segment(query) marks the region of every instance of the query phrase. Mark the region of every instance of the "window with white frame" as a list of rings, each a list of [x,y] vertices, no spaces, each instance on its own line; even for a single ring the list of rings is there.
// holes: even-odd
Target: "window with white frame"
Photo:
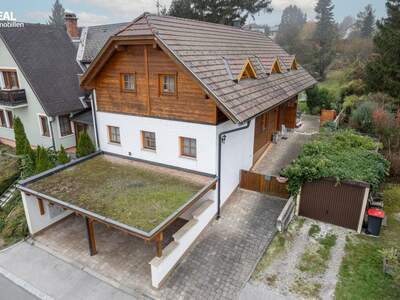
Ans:
[[[71,122],[69,116],[70,115],[63,115],[59,117],[60,133],[62,137],[70,135],[73,133],[72,130]]]
[[[41,115],[40,114],[39,119],[40,123],[41,135],[46,137],[50,137],[50,132],[48,120],[47,116]]]

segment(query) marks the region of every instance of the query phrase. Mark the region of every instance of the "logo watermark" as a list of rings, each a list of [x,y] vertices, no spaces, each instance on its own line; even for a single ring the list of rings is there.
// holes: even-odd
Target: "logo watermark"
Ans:
[[[0,11],[0,28],[19,28],[24,27],[24,23],[20,22],[17,22],[17,20],[14,15],[14,12],[12,11]]]

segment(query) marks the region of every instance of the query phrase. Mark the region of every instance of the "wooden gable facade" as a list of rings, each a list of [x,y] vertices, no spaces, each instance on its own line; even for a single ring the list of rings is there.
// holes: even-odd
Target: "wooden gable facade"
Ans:
[[[228,120],[217,107],[214,100],[210,98],[188,72],[176,63],[160,48],[155,44],[138,42],[137,44],[118,46],[92,80],[92,86],[96,91],[97,107],[98,111],[136,115],[209,124],[218,124],[221,120]],[[163,76],[174,77],[174,93],[164,94],[162,90],[162,82]],[[124,90],[122,81],[125,74],[130,74],[134,81],[134,90]]]

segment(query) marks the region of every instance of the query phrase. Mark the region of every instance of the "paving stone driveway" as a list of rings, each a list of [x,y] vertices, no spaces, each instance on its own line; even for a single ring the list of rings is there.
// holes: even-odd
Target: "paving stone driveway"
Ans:
[[[272,239],[276,231],[275,226],[276,220],[285,204],[283,200],[276,199],[250,191],[238,190],[224,206],[220,220],[212,222],[206,229],[182,261],[169,277],[160,290],[161,298],[172,299],[235,299],[243,286],[249,278],[263,252]]]

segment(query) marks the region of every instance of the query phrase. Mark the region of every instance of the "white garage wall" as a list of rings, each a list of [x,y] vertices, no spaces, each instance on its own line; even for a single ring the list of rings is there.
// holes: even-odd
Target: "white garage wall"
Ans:
[[[227,133],[225,142],[222,145],[221,181],[221,202],[223,203],[231,194],[239,184],[240,178],[240,169],[248,170],[251,168],[253,160],[254,130],[255,121],[253,119],[250,124],[249,128],[228,134]],[[229,121],[217,126],[216,148],[218,148],[218,136],[221,132],[241,127],[246,125],[237,125],[230,121]],[[216,169],[218,169],[218,165],[216,165]]]
[[[50,213],[50,208],[47,201],[43,200],[45,214],[40,216],[40,212],[37,198],[32,195],[28,195],[21,191],[22,199],[26,217],[29,230],[30,234],[34,234],[54,223],[66,217],[73,212],[68,210],[64,211],[60,208],[60,214],[55,216]]]
[[[98,131],[101,150],[117,154],[149,161],[211,174],[216,174],[216,147],[215,142],[216,130],[216,126],[152,118],[101,112],[97,112]],[[180,156],[180,147],[179,136],[194,138],[197,140],[197,158],[193,159]],[[142,149],[141,130],[155,132],[156,136],[156,151]],[[108,142],[108,131],[107,126],[115,126],[120,128],[121,144],[117,145]]]

